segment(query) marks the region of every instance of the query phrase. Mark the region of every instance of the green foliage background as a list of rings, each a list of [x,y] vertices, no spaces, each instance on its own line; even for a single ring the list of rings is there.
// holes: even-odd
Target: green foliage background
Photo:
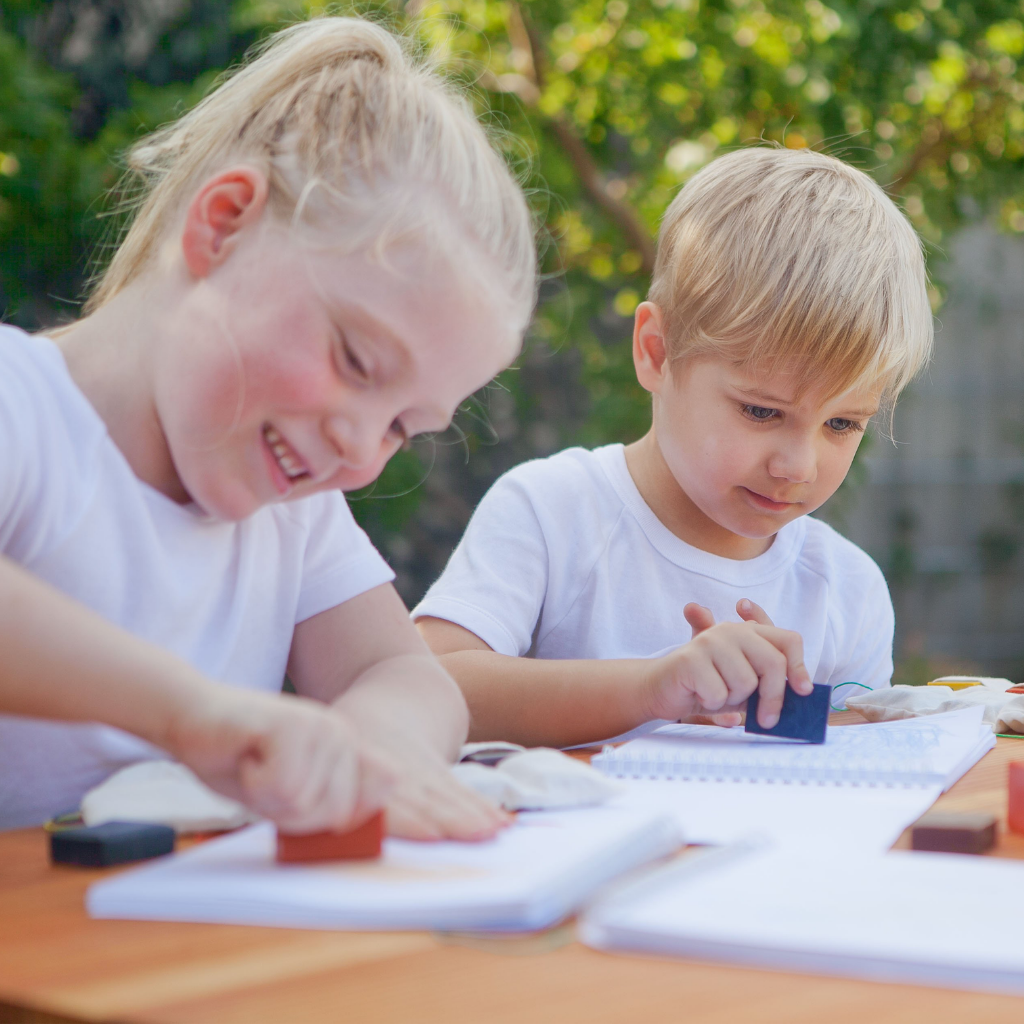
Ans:
[[[433,441],[397,458],[374,491],[353,501],[357,514],[397,565],[404,594],[414,598],[439,569],[479,495],[496,474],[515,462],[569,444],[633,439],[644,430],[648,403],[633,380],[629,352],[629,316],[645,292],[659,216],[680,184],[719,151],[758,140],[824,148],[865,168],[898,199],[938,260],[944,236],[966,219],[990,216],[1009,232],[1024,232],[1024,9],[1009,0],[517,0],[413,0],[361,5],[358,9],[414,36],[468,86],[530,188],[541,231],[546,278],[534,327],[521,363],[466,407],[460,441]],[[113,222],[98,216],[118,176],[118,153],[135,138],[187,108],[258,38],[286,22],[326,12],[322,4],[285,0],[52,0],[0,0],[0,312],[11,321],[35,330],[76,315],[92,253],[101,256]]]

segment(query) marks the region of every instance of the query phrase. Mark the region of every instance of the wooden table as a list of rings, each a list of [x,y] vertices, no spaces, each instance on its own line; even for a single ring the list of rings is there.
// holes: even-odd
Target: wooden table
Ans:
[[[529,938],[496,938],[415,933],[339,933],[224,926],[88,920],[82,907],[86,887],[106,871],[49,866],[43,830],[0,833],[0,1022],[115,1021],[125,1024],[319,1024],[323,1022],[485,1024],[558,1022],[684,1024],[952,1024],[1024,1021],[1024,999],[725,967],[695,962],[614,956],[589,950],[575,941],[572,924]],[[1005,811],[1007,762],[1024,758],[1024,739],[1000,739],[996,747],[938,802],[945,808]],[[1007,834],[1005,823],[996,855],[1024,859],[1024,835]],[[845,724],[856,716],[844,713],[834,724]]]

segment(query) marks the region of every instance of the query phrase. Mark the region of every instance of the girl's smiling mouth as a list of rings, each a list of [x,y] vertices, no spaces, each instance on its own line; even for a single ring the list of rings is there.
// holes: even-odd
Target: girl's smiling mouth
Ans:
[[[279,471],[280,478],[275,474],[275,482],[282,494],[287,492],[295,483],[311,475],[301,458],[274,427],[267,423],[262,427],[262,433],[265,444],[270,453],[273,466]]]

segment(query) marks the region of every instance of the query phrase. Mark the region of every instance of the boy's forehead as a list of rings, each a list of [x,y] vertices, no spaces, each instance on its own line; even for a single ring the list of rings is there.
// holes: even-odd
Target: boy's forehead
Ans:
[[[825,388],[806,384],[809,379],[813,381],[813,372],[808,372],[809,368],[795,362],[776,364],[755,364],[722,359],[723,368],[731,386],[744,395],[768,405],[797,406],[811,408],[841,407],[846,411],[857,412],[865,416],[872,415],[878,410],[883,389],[880,383],[856,383],[845,391],[829,393]]]

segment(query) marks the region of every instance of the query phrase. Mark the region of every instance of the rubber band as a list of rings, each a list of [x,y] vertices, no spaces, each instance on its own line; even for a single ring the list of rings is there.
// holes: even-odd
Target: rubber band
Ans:
[[[860,687],[869,691],[873,689],[872,687],[853,681],[849,681],[838,684],[832,688],[833,695],[839,688],[852,685],[853,686]],[[834,711],[839,711],[846,710],[845,706],[837,706],[830,701],[830,708]]]

